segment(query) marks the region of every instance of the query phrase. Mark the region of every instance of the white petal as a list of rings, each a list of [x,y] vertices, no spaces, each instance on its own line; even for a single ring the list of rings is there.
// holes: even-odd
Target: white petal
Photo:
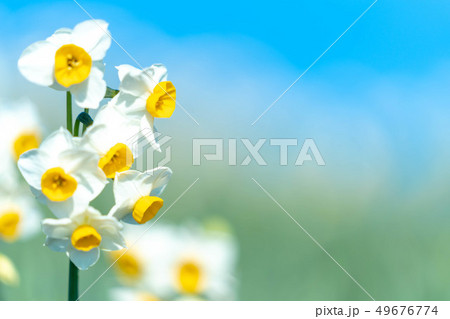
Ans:
[[[95,116],[94,120],[95,124],[93,125],[103,124],[107,125],[113,123],[118,123],[122,122],[126,120],[126,116],[124,112],[114,104],[112,103],[108,103],[100,108]]]
[[[77,148],[64,152],[60,157],[61,162],[64,163],[64,168],[68,174],[74,177],[77,181],[78,185],[73,197],[76,205],[80,202],[79,208],[85,208],[85,202],[89,202],[98,196],[104,188],[107,183],[106,177],[102,170],[98,166],[98,155],[90,151]]]
[[[94,122],[98,124],[104,124],[112,126],[117,126],[113,129],[118,129],[122,130],[122,126],[127,126],[127,129],[131,129],[134,133],[140,129],[140,123],[138,117],[130,117],[123,109],[112,103],[108,103],[108,104],[100,109],[95,117]]]
[[[18,61],[18,67],[23,76],[33,83],[44,86],[49,86],[53,84],[54,80],[54,71],[55,55],[57,48],[51,43],[47,41],[40,41],[34,43],[25,49]]]
[[[106,177],[103,171],[99,168],[94,172],[81,172],[77,174],[77,178],[79,181],[79,186],[77,190],[74,195],[75,204],[81,203],[77,206],[81,208],[86,206],[81,201],[85,200],[89,202],[96,198],[102,191],[107,183]],[[79,208],[74,210],[79,211]]]
[[[145,78],[148,87],[153,91],[154,87],[159,83],[163,81],[167,81],[168,74],[167,69],[163,64],[154,64],[150,67],[144,69],[144,73],[147,75]]]
[[[126,75],[130,73],[133,74],[138,74],[140,70],[132,66],[127,64],[122,64],[124,65],[116,66],[116,68],[118,71],[119,80],[122,81],[125,76]]]
[[[141,119],[141,133],[142,135],[154,150],[161,152],[161,147],[158,141],[157,137],[161,135],[161,134],[156,131],[156,129],[153,124],[154,120],[154,118],[147,112],[145,112],[143,117]]]
[[[20,226],[20,239],[27,239],[34,235],[40,231],[40,227],[42,215],[40,210],[37,208],[36,201],[30,196],[19,195],[21,196],[17,200],[20,206],[21,212],[21,218],[19,228]]]
[[[45,242],[44,245],[48,247],[52,250],[58,252],[66,252],[68,247],[69,241],[68,239],[58,239],[47,237]]]
[[[64,218],[60,219],[46,219],[42,221],[42,229],[45,235],[51,238],[58,239],[66,239],[70,238],[76,226],[74,224],[70,218]]]
[[[131,199],[122,202],[113,206],[107,216],[111,216],[119,220],[123,220],[126,216],[132,214],[133,209],[136,202]]]
[[[61,218],[65,218],[70,216],[73,214],[83,211],[89,205],[90,199],[86,196],[84,196],[83,187],[78,187],[73,196],[68,199],[64,201],[58,202],[51,201],[46,198],[46,202],[45,202],[48,207],[56,217]]]
[[[66,44],[68,44],[72,42],[72,38],[71,33],[72,35],[72,30],[68,28],[61,28],[57,30],[56,30],[53,35],[47,38],[46,41],[50,42],[51,43],[58,49],[62,46]]]
[[[116,67],[119,71],[119,78],[122,74],[121,84],[120,82],[119,90],[124,93],[132,95],[138,97],[146,94],[149,95],[151,88],[147,84],[148,80],[148,76],[144,71],[135,68],[131,69],[128,65],[125,72],[122,66]]]
[[[133,158],[136,158],[137,153],[133,151],[132,142],[136,133],[131,130],[127,130],[127,126],[125,123],[121,124],[111,123],[107,125],[99,123],[95,123],[94,119],[94,125],[88,128],[79,146],[96,153],[100,157],[104,156],[112,147],[119,143],[122,143],[128,146],[131,150],[133,154]],[[137,131],[136,127],[132,130]]]
[[[74,147],[74,142],[73,137],[66,128],[61,127],[55,131],[46,138],[39,147],[39,151],[46,154],[53,158],[55,154],[59,154]]]
[[[82,212],[75,214],[71,215],[70,219],[71,218],[75,224],[80,225],[84,224],[88,224],[90,225],[92,220],[94,220],[102,216],[102,215],[98,210],[91,206],[87,206]]]
[[[167,80],[167,70],[165,66],[161,64],[155,64],[150,67],[145,68],[141,70],[133,67],[129,65],[123,65],[116,67],[119,72],[119,78],[121,82],[119,89],[122,92],[136,96],[141,96],[148,93],[152,92],[154,88],[159,82]]]
[[[49,87],[55,90],[62,91],[68,91],[69,89],[61,85],[56,81],[53,81],[55,82],[51,85]]]
[[[118,141],[130,146],[132,142],[134,142],[135,138],[138,134],[140,129],[140,121],[136,118],[128,116],[119,108],[115,104],[108,104],[99,111],[95,117],[94,122],[94,126],[98,124],[104,124],[103,130],[103,134],[107,134],[109,136],[104,136],[100,140],[110,139],[115,145]]]
[[[97,165],[99,158],[97,154],[88,150],[82,149],[79,147],[73,147],[73,148],[63,152],[59,156],[59,161],[61,162],[64,169],[68,174],[76,175],[82,172],[96,173],[98,167]]]
[[[113,235],[109,236],[102,237],[102,242],[101,244],[102,250],[109,251],[121,250],[122,249],[126,247],[126,245],[125,241],[122,236],[118,233]]]
[[[91,223],[93,227],[97,229],[102,237],[101,245],[101,249],[108,250],[119,250],[125,248],[126,244],[124,239],[121,234],[121,230],[123,227],[121,223],[115,218],[110,216],[101,216]]]
[[[41,180],[42,176],[47,169],[46,157],[41,155],[40,151],[38,149],[34,149],[28,151],[21,155],[18,161],[18,166],[21,173],[24,178],[29,185],[33,188],[37,190],[41,190]]]
[[[146,176],[135,170],[128,170],[128,171],[117,173],[114,181],[113,191],[116,204],[120,204],[127,201],[131,201],[135,203],[140,197],[149,195],[141,192],[138,185],[142,184],[142,181]]]
[[[140,225],[140,224],[136,222],[136,221],[132,215],[132,213],[130,213],[126,215],[120,220],[123,222],[129,224],[136,225]]]
[[[107,128],[105,124],[97,123],[94,120],[94,124],[88,127],[80,142],[80,147],[91,151],[96,153],[100,157],[105,155],[110,148],[114,145],[114,141],[111,141],[111,137],[108,132]]]
[[[90,149],[98,154],[100,157],[105,155],[113,146],[119,143],[123,143],[129,147],[133,154],[135,160],[138,156],[139,147],[136,147],[139,141],[138,139],[140,135],[139,130],[140,129],[139,122],[134,119],[121,116],[119,118],[107,117],[102,115],[102,120],[96,121],[97,117],[94,121],[94,125],[88,128],[80,144],[82,148]],[[105,122],[108,124],[101,124]]]
[[[150,178],[152,185],[152,190],[150,194],[153,196],[160,196],[166,187],[169,181],[172,174],[172,170],[170,168],[166,167],[159,167],[148,171],[144,174],[148,174],[152,177]]]
[[[101,60],[106,56],[106,52],[109,48],[111,44],[111,37],[108,30],[108,23],[102,20],[87,20],[75,26],[72,33],[72,37],[74,44],[78,45],[84,48],[90,55],[93,61],[97,61]]]
[[[122,112],[128,116],[133,116],[140,120],[145,113],[149,113],[146,110],[146,100],[150,93],[143,96],[137,97],[133,95],[122,92],[119,92],[111,101],[110,103],[115,104],[117,108],[119,108]]]
[[[37,189],[31,186],[30,185],[30,189],[32,193],[40,203],[47,204],[48,200],[46,196],[44,195],[40,189]]]
[[[104,72],[104,64],[101,62],[93,62],[89,77],[84,81],[79,84],[74,85],[70,87],[70,90],[73,95],[74,99],[78,106],[85,108],[97,109],[101,101],[104,97],[107,88],[106,83],[103,78]]]
[[[100,232],[105,232],[105,234],[118,233],[123,227],[116,218],[110,216],[106,216],[102,215],[99,212],[99,215],[91,218],[91,220],[90,224]]]
[[[84,270],[88,269],[89,267],[93,265],[98,261],[100,253],[100,249],[98,247],[94,248],[89,251],[85,252],[86,251],[80,251],[76,249],[70,244],[69,243],[68,250],[68,255],[70,259],[79,269]]]
[[[139,173],[139,175],[134,177],[133,184],[134,187],[141,196],[146,196],[150,195],[155,196],[159,196],[164,190],[172,174],[171,169],[166,167],[159,167],[154,169]]]

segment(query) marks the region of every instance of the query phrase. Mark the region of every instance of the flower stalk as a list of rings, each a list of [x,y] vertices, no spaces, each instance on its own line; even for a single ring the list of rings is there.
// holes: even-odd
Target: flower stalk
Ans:
[[[72,261],[70,261],[69,270],[69,278],[68,297],[68,301],[77,301],[78,297],[78,269]]]
[[[78,268],[69,260],[69,271],[68,294],[68,301],[76,301],[78,298]],[[73,133],[72,126],[72,100],[71,93],[67,90],[66,101],[66,113],[67,127],[68,131],[72,134]]]
[[[66,112],[67,128],[70,133],[73,134],[72,123],[72,97],[70,91],[67,91],[66,94]]]

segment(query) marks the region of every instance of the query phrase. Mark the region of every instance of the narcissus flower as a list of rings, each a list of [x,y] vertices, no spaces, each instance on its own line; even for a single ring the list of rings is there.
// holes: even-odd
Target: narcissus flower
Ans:
[[[58,90],[67,90],[72,93],[77,104],[84,108],[97,108],[106,91],[106,83],[103,79],[104,71],[103,59],[111,43],[111,39],[107,30],[108,24],[101,20],[89,20],[78,24],[74,29],[63,28],[58,30],[50,37],[43,41],[36,42],[25,49],[18,61],[19,71],[30,81],[39,85],[51,87]]]
[[[47,237],[45,245],[54,251],[65,252],[73,263],[80,269],[84,270],[95,264],[99,258],[100,249],[109,251],[121,249],[125,248],[125,242],[121,234],[122,224],[113,217],[108,216],[104,216],[98,211],[91,207],[89,207],[82,212],[71,215],[70,218],[54,219],[45,219],[42,223],[43,231]]]
[[[28,100],[23,99],[16,101],[4,101],[0,102],[0,154],[3,154],[0,158],[0,174],[2,177],[2,182],[0,185],[0,189],[4,188],[7,191],[15,186],[20,180],[17,169],[17,161],[20,155],[26,151],[38,147],[40,143],[41,139],[42,130],[35,106]]]
[[[194,296],[202,296],[210,300],[226,300],[235,298],[235,281],[233,274],[235,266],[237,249],[236,244],[233,238],[230,234],[219,232],[206,232],[201,229],[186,229],[184,234],[178,237],[178,240],[183,241],[179,245],[174,247],[175,251],[169,253],[168,268],[171,272],[168,278],[168,284],[172,284],[173,289],[182,295]]]
[[[25,239],[36,234],[39,230],[39,226],[41,217],[41,213],[37,208],[34,200],[31,195],[24,194],[24,189],[17,188],[7,196],[0,196],[0,239],[8,242],[12,242],[18,239]]]
[[[17,161],[20,155],[26,151],[39,147],[42,131],[39,118],[36,111],[36,107],[29,101],[24,99],[23,100],[13,101],[10,102],[6,101],[1,102],[0,107],[0,131],[2,152],[3,156]]]
[[[124,109],[129,116],[135,116],[141,120],[141,129],[144,131],[153,131],[154,118],[167,118],[171,116],[175,109],[176,103],[176,90],[172,82],[167,81],[167,69],[161,64],[155,64],[150,67],[141,70],[128,65],[122,65],[117,67],[119,76],[121,83],[119,88],[120,92],[113,100],[118,106]],[[152,136],[150,133],[147,139],[152,143]]]
[[[159,223],[142,236],[143,232],[142,227],[127,225],[123,232],[124,237],[127,241],[127,246],[130,247],[127,251],[115,251],[110,253],[111,261],[115,261],[114,268],[119,279],[119,281],[125,285],[137,287],[147,291],[152,290],[153,285],[156,281],[155,275],[157,275],[156,268],[153,268],[154,259],[157,258],[176,242],[172,241],[176,238],[176,228]]]
[[[8,257],[2,254],[0,254],[0,282],[7,285],[12,286],[16,286],[19,282],[19,275],[14,264],[13,263]]]
[[[143,230],[138,226],[127,225],[124,230],[123,234],[127,241],[127,246],[131,247],[126,252],[123,250],[111,252],[110,255],[111,262],[114,262],[114,269],[119,281],[130,288],[122,288],[113,290],[111,293],[113,300],[167,300],[172,299],[170,287],[158,285],[161,281],[158,277],[164,270],[166,258],[162,258],[166,251],[170,252],[174,250],[172,246],[178,243],[176,240],[177,233],[176,232],[177,228],[158,223],[142,236]]]
[[[145,110],[154,118],[165,118],[170,117],[175,109],[176,101],[176,90],[172,82],[167,81],[167,69],[161,64],[156,64],[142,70],[129,65],[121,65],[117,67],[119,76],[121,83],[119,89],[121,93],[129,95],[134,98],[134,103],[128,103],[129,111],[142,112]]]
[[[88,128],[80,143],[83,148],[89,149],[98,154],[100,158],[98,164],[104,173],[108,178],[114,178],[116,173],[125,171],[130,169],[135,159],[138,155],[138,149],[139,123],[136,119],[130,118],[121,113],[113,104],[108,104],[100,110],[95,118],[93,125]]]
[[[72,212],[78,212],[86,208],[91,200],[95,198],[103,189],[107,181],[104,174],[98,167],[98,155],[90,151],[82,149],[78,146],[76,141],[67,130],[60,128],[44,140],[40,148],[28,151],[21,155],[18,162],[19,168],[23,176],[30,186],[32,191],[38,200],[48,205],[48,206],[58,218],[69,216]]]
[[[161,299],[157,296],[150,292],[143,289],[142,290],[138,289],[128,288],[123,287],[121,288],[116,288],[111,291],[110,296],[111,294],[111,299],[115,301],[161,301]]]
[[[160,167],[143,173],[132,170],[117,174],[114,183],[113,191],[114,189],[115,205],[108,214],[127,223],[136,224],[143,224],[155,217],[159,210],[163,205],[163,199],[159,197],[167,185],[172,172],[168,167]]]
[[[136,300],[142,300],[142,292],[150,292],[150,295],[166,300],[183,299],[195,299],[202,298],[210,300],[226,300],[235,298],[236,282],[233,276],[236,261],[237,249],[236,243],[230,233],[219,231],[212,231],[197,227],[184,227],[158,224],[142,236],[135,226],[128,226],[123,235],[129,242],[130,249],[124,254],[120,251],[114,252],[112,256],[114,260],[118,259],[114,266],[121,282],[134,289]],[[123,298],[133,296],[129,291]],[[116,294],[115,298],[120,297]]]

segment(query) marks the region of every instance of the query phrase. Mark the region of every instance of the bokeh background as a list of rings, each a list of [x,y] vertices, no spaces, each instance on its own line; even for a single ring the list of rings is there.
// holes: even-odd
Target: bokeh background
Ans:
[[[171,138],[173,177],[166,192],[166,201],[171,204],[198,176],[200,181],[160,220],[180,224],[217,215],[229,222],[239,243],[239,260],[236,275],[239,281],[239,300],[367,300],[368,296],[252,181],[253,177],[328,250],[330,254],[377,300],[445,300],[450,298],[450,195],[450,148],[450,41],[450,2],[434,0],[424,1],[414,0],[380,1],[268,112],[255,125],[251,124],[373,1],[280,1],[276,2],[208,1],[80,1],[81,5],[95,17],[109,21],[112,35],[143,66],[162,62],[169,68],[169,79],[176,84],[178,100],[199,123],[194,123],[179,107],[170,119],[157,121],[158,130]],[[45,38],[59,27],[70,27],[89,18],[73,1],[5,1],[0,4],[0,95],[3,100],[27,96],[35,103],[49,132],[64,123],[65,94],[28,83],[18,72],[16,65],[21,52],[31,43]],[[16,300],[66,300],[68,258],[42,246],[45,236],[39,235],[29,241],[10,244],[0,243],[0,250],[16,262],[21,278],[20,286],[1,291],[2,298]],[[293,165],[301,147],[290,147],[289,166],[279,166],[277,149],[266,142],[261,151],[269,165],[228,166],[227,159],[221,162],[203,161],[201,166],[192,166],[192,138],[226,138],[248,138],[254,143],[260,138],[313,138],[326,162],[326,167],[308,163],[300,167]],[[119,83],[114,65],[135,64],[114,42],[105,58],[108,86],[117,87]],[[108,289],[117,285],[113,272],[109,272],[84,296],[83,300],[108,300]],[[81,291],[109,266],[110,261],[104,258],[89,271],[81,273]],[[112,201],[107,195],[96,200],[95,205],[107,212]],[[238,141],[238,164],[248,155]]]

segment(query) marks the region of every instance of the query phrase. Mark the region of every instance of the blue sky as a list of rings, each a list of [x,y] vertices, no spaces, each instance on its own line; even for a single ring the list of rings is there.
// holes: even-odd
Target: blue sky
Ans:
[[[80,0],[79,3],[95,16],[126,23],[130,20],[149,26],[172,37],[183,38],[201,35],[211,35],[220,37],[249,38],[262,43],[300,69],[304,68],[320,54],[362,12],[374,1],[337,1],[331,0],[262,2],[258,3],[238,1],[228,1],[222,4],[205,1],[173,1],[169,2],[153,1],[86,1]],[[395,71],[399,70],[413,74],[424,72],[438,62],[446,59],[450,46],[447,40],[450,35],[450,25],[447,20],[450,13],[450,5],[449,1],[431,0],[427,1],[415,0],[379,0],[369,12],[345,37],[320,64],[324,66],[342,61],[355,61],[380,71]],[[84,13],[71,1],[8,1],[2,1],[2,6],[10,13],[12,21],[20,12],[37,11],[51,7],[65,7],[69,12],[61,20],[69,21],[74,17],[83,18]],[[26,30],[36,21],[15,21],[15,31]],[[42,26],[52,21],[39,21]]]
[[[450,155],[447,149],[450,133],[448,102],[450,35],[450,3],[446,1],[380,0],[253,128],[248,125],[288,86],[370,5],[373,1],[304,1],[255,3],[238,1],[214,2],[87,1],[79,0],[80,4],[95,17],[107,20],[114,37],[143,65],[161,62],[168,66],[171,80],[176,82],[179,100],[200,123],[199,128],[178,108],[172,120],[159,123],[160,130],[173,132],[175,126],[181,138],[229,136],[242,137],[314,137],[334,173],[350,170],[365,170],[369,166],[370,176],[375,177],[389,165],[386,175],[394,169],[401,180],[416,178],[444,166]],[[72,1],[3,1],[0,5],[0,38],[9,45],[0,49],[4,72],[11,75],[0,87],[0,94],[13,96],[25,93],[32,98],[49,99],[47,103],[41,102],[43,110],[59,101],[56,93],[33,85],[23,80],[15,67],[18,56],[27,45],[48,36],[59,27],[71,27],[89,17]],[[107,65],[106,78],[111,86],[119,85],[113,65],[133,62],[113,43],[105,61]]]

